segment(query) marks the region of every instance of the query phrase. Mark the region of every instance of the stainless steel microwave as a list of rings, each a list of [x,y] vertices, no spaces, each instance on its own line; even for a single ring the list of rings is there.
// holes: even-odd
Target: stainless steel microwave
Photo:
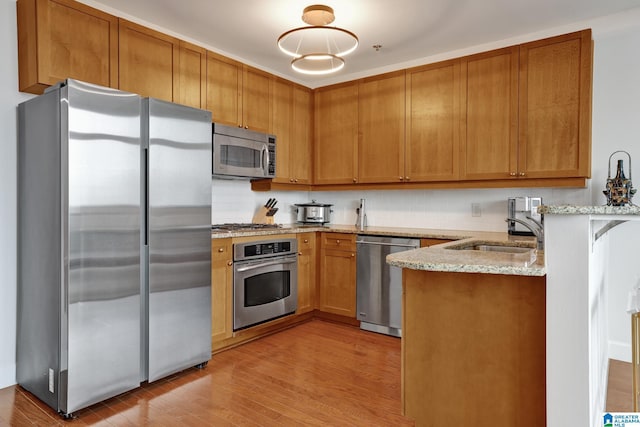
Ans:
[[[241,128],[213,123],[212,175],[216,178],[243,178],[247,179],[254,178],[275,178],[276,152],[276,136]]]

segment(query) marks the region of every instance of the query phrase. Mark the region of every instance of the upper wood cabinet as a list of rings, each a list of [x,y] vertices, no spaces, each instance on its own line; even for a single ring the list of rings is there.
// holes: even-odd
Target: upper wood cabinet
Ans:
[[[67,78],[71,78],[109,87],[118,87],[118,18],[72,0],[17,0],[18,37],[19,91],[40,94],[47,87]]]
[[[512,177],[517,170],[518,140],[518,81],[519,47],[515,46],[464,58],[463,65],[466,69],[466,142],[464,146],[462,160],[462,179],[470,180],[487,179],[506,179]]]
[[[359,129],[358,152],[358,182],[362,183],[385,182],[401,182],[405,179],[405,70],[359,81],[358,96],[358,125]]]
[[[206,89],[207,109],[211,111],[214,122],[232,126],[236,126],[263,132],[269,132],[270,124],[270,82],[271,76],[266,73],[220,55],[207,51],[207,70]]]
[[[179,40],[175,38],[128,21],[120,18],[119,31],[119,88],[122,90],[160,99],[171,102],[178,97],[179,73]]]
[[[291,128],[290,163],[290,172],[294,184],[310,184],[312,181],[312,170],[311,166],[312,152],[313,104],[313,95],[311,90],[305,87],[293,84],[293,115]]]
[[[206,49],[183,41],[179,41],[179,64],[178,87],[178,94],[175,102],[196,108],[206,108]]]
[[[315,112],[314,129],[315,133],[314,164],[314,184],[340,184],[357,182],[358,120],[358,82],[349,82],[349,83],[317,89],[315,93]]]
[[[311,183],[311,129],[312,97],[310,89],[304,88],[282,79],[275,77],[272,83],[271,100],[271,121],[270,132],[276,136],[277,153],[276,158],[276,176],[273,181],[278,183],[307,184]]]
[[[406,128],[405,181],[450,181],[459,179],[461,141],[464,137],[461,131],[465,118],[464,78],[460,60],[453,60],[410,69],[406,73]]]
[[[206,73],[207,77],[206,82],[206,108],[212,112],[212,118],[214,122],[234,126],[240,126],[242,121],[241,109],[242,95],[242,64],[238,62],[217,54],[208,51],[206,55]]]
[[[520,45],[519,108],[519,132],[518,175],[527,178],[582,177],[590,177],[591,134],[592,49],[591,29]]]

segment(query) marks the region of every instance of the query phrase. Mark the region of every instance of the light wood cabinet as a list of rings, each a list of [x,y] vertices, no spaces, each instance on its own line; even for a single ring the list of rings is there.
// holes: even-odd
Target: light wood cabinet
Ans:
[[[520,45],[519,108],[519,146],[517,175],[525,178],[590,177],[591,133],[592,54],[591,29]]]
[[[518,427],[535,427],[545,424],[545,277],[437,272],[403,269],[402,371],[402,400],[403,414],[416,421],[416,425],[430,425],[433,420],[448,419],[448,425],[494,426],[496,418],[502,420],[503,425]]]
[[[175,102],[196,108],[206,108],[206,50],[202,48],[180,40],[179,45],[179,68],[178,95]]]
[[[318,307],[320,311],[352,318],[356,318],[356,251],[355,234],[321,233],[321,241],[319,301]]]
[[[232,238],[224,239],[212,239],[212,253],[211,276],[212,285],[211,292],[212,322],[212,348],[215,349],[219,347],[219,343],[224,340],[232,337],[233,333],[233,269]]]
[[[206,109],[212,112],[212,119],[214,122],[232,126],[240,126],[242,121],[241,109],[242,83],[242,64],[238,62],[217,54],[208,51],[206,55],[207,66],[206,67]]]
[[[358,183],[401,182],[405,179],[405,70],[359,81],[358,96],[358,125],[359,129],[358,152]]]
[[[316,258],[316,233],[302,233],[297,235],[298,247],[298,306],[296,312],[298,314],[309,312],[314,310],[316,305],[316,272],[317,274],[316,265],[317,265]]]
[[[41,94],[47,87],[67,78],[71,78],[109,87],[118,87],[118,18],[72,0],[18,0],[17,5],[18,37],[19,91]]]
[[[171,102],[178,97],[179,71],[179,40],[175,38],[139,25],[120,18],[119,23],[119,88],[122,90],[160,99]]]
[[[465,119],[465,93],[463,89],[464,79],[461,62],[457,60],[453,60],[410,69],[406,73],[406,132],[405,181],[451,181],[459,179],[460,149],[464,136],[460,130]]]
[[[310,184],[312,181],[312,170],[311,166],[312,150],[313,108],[313,96],[311,90],[305,87],[293,84],[293,115],[291,128],[290,163],[290,175],[294,184]]]
[[[312,99],[311,90],[279,78],[275,78],[272,87],[272,120],[270,132],[277,136],[276,177],[272,180],[277,183],[298,184],[309,184],[311,180],[311,129]]]
[[[463,179],[469,180],[504,179],[513,178],[518,168],[517,162],[518,150],[518,82],[519,46],[512,47],[476,55],[466,58],[463,63],[467,73],[466,132],[466,141],[463,152]]]
[[[268,132],[270,127],[271,102],[270,97],[270,75],[266,73],[212,52],[207,52],[206,59],[207,63],[206,74],[206,101],[207,109],[211,111],[214,122],[232,126],[236,126],[263,132]]]
[[[350,83],[317,89],[314,96],[315,108],[314,128],[315,132],[314,151],[314,184],[341,184],[357,182],[358,121],[358,86],[356,81]]]

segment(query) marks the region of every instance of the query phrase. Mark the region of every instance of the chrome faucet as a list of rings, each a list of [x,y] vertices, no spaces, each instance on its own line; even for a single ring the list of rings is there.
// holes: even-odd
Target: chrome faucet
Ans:
[[[528,216],[527,218],[531,223],[517,218],[509,217],[504,221],[508,222],[513,221],[521,224],[533,232],[537,240],[537,250],[544,250],[544,228],[542,224],[538,221]]]

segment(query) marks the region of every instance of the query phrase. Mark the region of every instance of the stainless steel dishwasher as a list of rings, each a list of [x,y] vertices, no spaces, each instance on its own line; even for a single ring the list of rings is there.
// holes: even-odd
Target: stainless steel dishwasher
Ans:
[[[397,267],[389,266],[386,262],[387,255],[420,247],[420,240],[416,239],[384,236],[357,235],[357,319],[361,321],[361,329],[401,337],[402,275],[402,269]]]

